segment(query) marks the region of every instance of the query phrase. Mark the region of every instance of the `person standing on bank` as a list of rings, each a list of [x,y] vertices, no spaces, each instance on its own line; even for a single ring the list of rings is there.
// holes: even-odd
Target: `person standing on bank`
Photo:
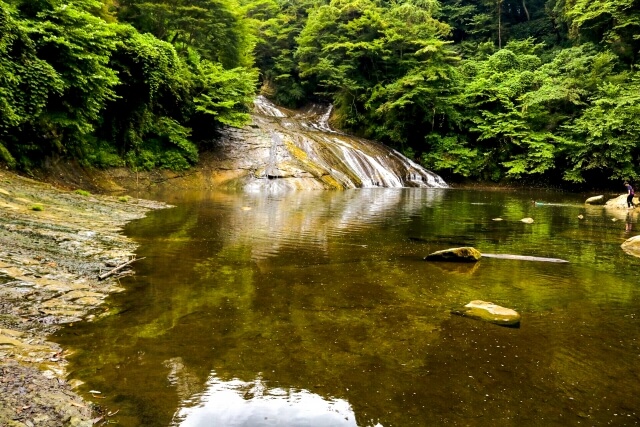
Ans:
[[[632,208],[634,207],[633,200],[634,195],[635,195],[633,187],[626,181],[624,183],[626,187],[628,192],[627,199],[627,206],[628,208]]]

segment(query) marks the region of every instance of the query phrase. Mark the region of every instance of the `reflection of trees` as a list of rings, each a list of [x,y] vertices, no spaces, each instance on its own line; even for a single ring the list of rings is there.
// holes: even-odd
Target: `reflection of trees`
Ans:
[[[443,195],[442,190],[375,190],[371,189],[318,194],[317,192],[290,192],[277,197],[268,197],[259,196],[242,200],[252,209],[230,219],[228,241],[251,244],[254,260],[277,254],[280,250],[300,245],[313,246],[321,252],[326,252],[328,240],[337,236],[360,232],[378,227],[389,218],[405,220],[424,206],[433,206]]]
[[[298,193],[270,196],[214,194],[132,225],[137,240],[143,243],[139,255],[148,257],[128,283],[129,292],[114,297],[114,305],[123,309],[122,315],[105,318],[97,324],[75,326],[68,337],[81,341],[73,365],[82,367],[74,376],[91,381],[89,386],[113,397],[122,414],[133,413],[141,425],[167,424],[186,393],[203,391],[212,370],[222,382],[236,378],[248,382],[261,372],[263,381],[273,387],[304,389],[325,397],[343,398],[350,402],[359,421],[385,419],[393,425],[408,425],[423,416],[446,411],[455,391],[470,400],[496,382],[490,381],[465,390],[465,381],[481,367],[507,383],[514,372],[526,372],[518,380],[526,384],[513,395],[524,398],[531,397],[530,386],[551,394],[554,379],[574,378],[555,346],[564,346],[575,354],[584,354],[570,347],[581,340],[576,334],[549,339],[558,332],[541,318],[561,319],[567,330],[572,318],[612,299],[623,305],[638,299],[632,287],[620,288],[615,277],[590,266],[596,247],[615,229],[602,229],[604,218],[588,212],[584,223],[573,222],[581,206],[533,208],[528,199],[501,193],[479,193],[432,190],[369,190],[341,192]],[[469,242],[483,251],[569,258],[572,264],[562,266],[487,259],[470,268],[453,270],[420,261],[427,252],[448,246],[451,241]],[[480,324],[450,317],[449,310],[474,299],[486,299],[519,310],[532,328],[515,331],[485,330]],[[543,367],[510,359],[499,373],[493,372],[495,360],[484,357],[484,348],[518,345],[529,348],[528,339],[541,349],[534,353]],[[554,236],[558,231],[583,237],[585,244],[577,247]],[[556,368],[549,383],[537,384],[538,369]],[[476,405],[456,404],[460,414],[481,409]],[[603,365],[595,362],[585,368],[593,378],[599,375],[592,367]],[[527,216],[535,217],[535,224],[523,224],[518,220]],[[429,402],[435,406],[432,413],[415,402]],[[500,399],[504,406],[512,403],[508,394]],[[499,223],[490,220],[498,216],[506,220]],[[615,252],[599,249],[610,257]]]

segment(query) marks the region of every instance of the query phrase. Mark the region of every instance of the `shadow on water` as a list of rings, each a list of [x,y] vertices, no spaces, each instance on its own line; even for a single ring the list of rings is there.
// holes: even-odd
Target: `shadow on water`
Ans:
[[[253,426],[268,425],[291,426],[548,425],[627,425],[640,422],[640,383],[636,364],[640,348],[638,272],[640,261],[621,252],[620,245],[630,233],[603,208],[582,206],[571,196],[546,192],[543,196],[563,206],[534,206],[530,194],[434,189],[371,189],[340,192],[300,192],[268,196],[220,193],[154,194],[178,207],[156,213],[127,227],[127,233],[140,243],[137,275],[122,281],[127,291],[108,298],[113,315],[63,329],[55,339],[75,352],[70,358],[71,377],[85,381],[80,391],[101,390],[99,403],[119,413],[112,418],[122,426]],[[504,253],[568,259],[568,264],[489,259],[470,265],[424,262],[421,257],[454,244],[471,244],[485,253]],[[510,329],[453,315],[451,311],[478,298],[517,310],[523,316],[520,329]],[[524,217],[534,218],[532,225],[519,222]]]

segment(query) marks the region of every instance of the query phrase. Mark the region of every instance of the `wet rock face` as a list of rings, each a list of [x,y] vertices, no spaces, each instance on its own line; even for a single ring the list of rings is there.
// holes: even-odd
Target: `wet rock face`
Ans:
[[[514,327],[519,327],[521,318],[520,314],[514,310],[497,305],[493,303],[480,300],[470,301],[463,309],[453,311],[453,313],[459,315],[503,326]]]
[[[434,253],[428,255],[423,259],[430,261],[440,261],[463,262],[476,262],[480,260],[481,254],[478,250],[472,247],[461,247],[457,248],[452,248],[434,252]]]
[[[446,183],[437,175],[425,169],[396,151],[377,143],[354,137],[332,130],[328,124],[331,106],[311,106],[305,110],[295,111],[277,107],[261,96],[255,100],[255,111],[252,125],[241,129],[228,129],[223,132],[216,145],[214,168],[229,171],[235,171],[227,185],[256,191],[286,189],[335,189],[389,187],[447,187]]]

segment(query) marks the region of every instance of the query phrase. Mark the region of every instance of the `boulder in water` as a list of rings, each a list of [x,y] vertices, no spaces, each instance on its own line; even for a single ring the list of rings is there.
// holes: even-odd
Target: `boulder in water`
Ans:
[[[520,314],[514,310],[497,305],[493,303],[480,300],[474,300],[469,303],[459,310],[454,310],[452,313],[463,316],[503,326],[515,327],[519,327],[521,318]]]
[[[604,195],[600,195],[596,196],[590,197],[585,201],[586,204],[599,205],[604,205],[606,202]]]
[[[622,243],[621,247],[625,253],[640,258],[640,236],[634,236]]]
[[[481,254],[478,250],[472,247],[460,247],[456,248],[452,248],[438,251],[428,255],[423,259],[430,261],[441,261],[464,262],[476,262],[480,260]]]
[[[605,203],[605,208],[616,209],[627,209],[627,194],[623,194],[619,196],[609,200]],[[636,197],[634,197],[633,202],[636,206],[639,202],[639,199]]]

